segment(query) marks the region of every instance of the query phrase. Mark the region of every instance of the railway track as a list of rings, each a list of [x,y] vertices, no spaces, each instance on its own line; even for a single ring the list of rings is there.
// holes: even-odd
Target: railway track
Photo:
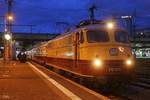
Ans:
[[[136,75],[136,79],[135,80],[132,84],[133,85],[138,86],[145,89],[150,89],[150,75],[148,74],[141,73],[137,73]]]
[[[135,83],[134,81],[133,85],[138,86],[145,89],[150,89],[150,63],[148,58],[148,60],[140,59],[136,65],[135,76]]]

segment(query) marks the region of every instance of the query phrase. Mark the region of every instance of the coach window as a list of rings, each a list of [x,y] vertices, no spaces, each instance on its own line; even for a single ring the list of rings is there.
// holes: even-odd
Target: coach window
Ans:
[[[80,43],[83,43],[84,41],[84,36],[82,30],[80,33]]]

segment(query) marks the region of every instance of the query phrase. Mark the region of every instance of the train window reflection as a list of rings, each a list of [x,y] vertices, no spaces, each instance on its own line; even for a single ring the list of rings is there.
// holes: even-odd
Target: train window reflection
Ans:
[[[118,42],[124,43],[128,43],[129,42],[128,38],[128,34],[126,32],[122,31],[116,31],[115,34],[115,40]]]
[[[88,31],[87,34],[87,39],[89,43],[100,42],[105,42],[109,41],[109,37],[107,32],[105,31],[100,31],[96,30],[98,31]]]

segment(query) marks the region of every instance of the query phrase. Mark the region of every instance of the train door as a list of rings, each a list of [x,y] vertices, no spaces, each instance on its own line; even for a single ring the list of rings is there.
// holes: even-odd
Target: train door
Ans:
[[[78,31],[75,35],[75,41],[74,46],[75,44],[74,50],[75,48],[74,52],[75,50],[75,67],[79,67],[78,66],[80,58],[80,47],[81,49],[84,41],[83,32],[81,30],[79,33]]]
[[[78,64],[77,66],[78,60],[78,56],[79,56],[78,52],[79,44],[79,32],[75,32],[77,33],[74,33],[74,37],[73,41],[74,41],[73,45],[74,51],[74,58],[73,62],[74,68],[77,68]]]
[[[78,45],[79,43],[78,50],[79,50],[78,53],[78,58],[80,61],[83,57],[83,55],[84,47],[83,49],[84,45],[84,36],[83,31],[80,31],[79,36],[79,41]]]

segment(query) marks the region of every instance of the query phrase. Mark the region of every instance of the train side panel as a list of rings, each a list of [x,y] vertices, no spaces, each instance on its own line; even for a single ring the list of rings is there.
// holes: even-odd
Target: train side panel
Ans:
[[[73,32],[69,34],[53,40],[49,41],[46,45],[42,46],[39,47],[32,50],[33,54],[32,60],[33,59],[41,63],[52,64],[58,66],[59,68],[60,69],[72,72],[73,73],[85,76],[95,76],[114,75],[127,75],[131,73],[132,73],[133,66],[127,66],[126,63],[127,59],[134,60],[132,55],[131,52],[131,48],[129,44],[129,43],[124,44],[115,42],[114,39],[113,33],[109,33],[110,41],[105,43],[88,43],[86,37],[86,31],[81,30],[79,31]],[[101,60],[103,65],[101,67],[97,67],[92,63],[96,60],[94,59],[99,59]],[[117,51],[117,55],[113,55],[112,56],[111,51],[115,52]],[[81,43],[82,37],[84,37],[84,42]]]

